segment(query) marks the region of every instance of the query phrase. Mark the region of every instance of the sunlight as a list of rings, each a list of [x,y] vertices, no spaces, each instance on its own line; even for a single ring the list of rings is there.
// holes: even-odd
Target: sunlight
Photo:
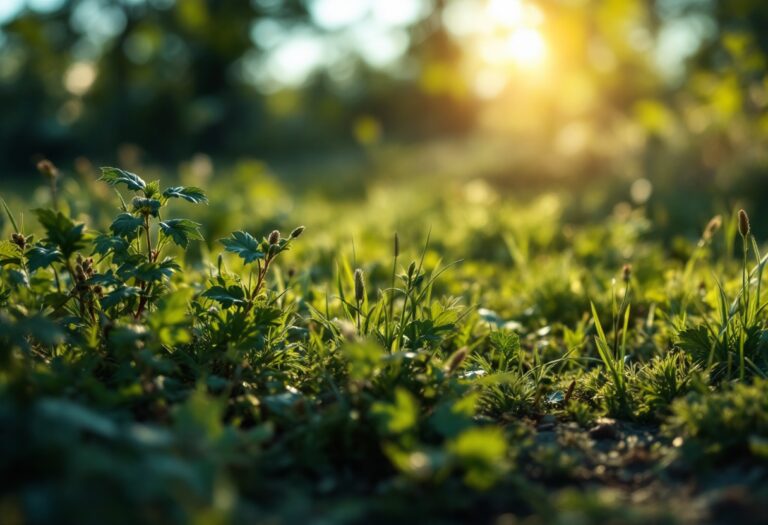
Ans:
[[[524,67],[534,67],[543,63],[546,57],[546,45],[543,37],[538,30],[531,28],[520,28],[513,32],[507,40],[505,48],[509,58],[518,65]]]
[[[479,14],[482,23],[477,25],[482,28],[478,35],[477,54],[486,64],[506,69],[510,65],[529,70],[540,68],[547,59],[547,44],[539,27],[544,19],[541,11],[534,6],[517,0],[490,0]]]

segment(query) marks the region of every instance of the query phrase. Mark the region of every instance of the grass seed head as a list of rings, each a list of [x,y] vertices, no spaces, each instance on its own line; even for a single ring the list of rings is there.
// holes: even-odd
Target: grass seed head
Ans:
[[[394,237],[394,257],[398,257],[400,252],[399,239],[397,232],[395,232]]]
[[[452,354],[449,358],[446,369],[449,374],[451,374],[460,367],[466,358],[469,352],[468,347],[464,346]]]
[[[49,160],[45,159],[38,162],[36,166],[39,172],[45,177],[49,179],[54,179],[58,177],[59,173],[57,167]]]
[[[702,237],[707,243],[711,240],[716,232],[721,228],[722,224],[722,215],[717,215],[711,219],[706,226]]]
[[[750,235],[751,230],[750,221],[747,213],[744,209],[740,209],[738,213],[739,223],[739,232],[743,238],[745,238]]]
[[[365,288],[364,275],[362,269],[357,268],[354,273],[355,297],[356,301],[362,302],[365,297]]]
[[[624,265],[622,269],[622,279],[625,283],[629,283],[629,282],[631,278],[632,269],[632,265],[630,264],[624,264]]]

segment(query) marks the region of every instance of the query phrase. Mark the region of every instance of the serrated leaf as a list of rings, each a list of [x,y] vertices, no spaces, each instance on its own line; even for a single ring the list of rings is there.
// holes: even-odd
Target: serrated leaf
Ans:
[[[29,271],[34,271],[41,268],[45,268],[62,259],[62,252],[54,246],[49,246],[37,245],[30,249],[27,253],[28,267]]]
[[[135,236],[139,228],[144,225],[144,219],[128,213],[122,213],[117,216],[110,226],[110,230],[117,236],[124,237],[131,237]]]
[[[199,230],[200,224],[188,219],[170,219],[159,223],[160,228],[164,235],[170,237],[173,242],[179,246],[186,248],[190,240],[203,240],[203,237]]]
[[[167,258],[160,262],[146,262],[138,266],[133,273],[134,277],[139,280],[148,282],[157,281],[165,277],[170,277],[175,271],[180,271],[180,267],[172,258]]]
[[[144,189],[144,194],[146,198],[152,198],[156,196],[160,193],[160,184],[159,180],[155,180],[148,183]]]
[[[107,273],[97,274],[93,276],[86,280],[86,284],[91,285],[110,286],[114,286],[119,285],[121,281],[115,276],[112,270],[109,270]]]
[[[115,272],[118,277],[124,281],[126,281],[134,276],[136,272],[136,268],[146,262],[146,256],[138,253],[127,253],[120,257],[120,265]]]
[[[140,288],[132,286],[121,286],[104,296],[100,301],[103,308],[110,308],[127,299],[139,296],[141,292]]]
[[[93,239],[94,248],[93,253],[103,255],[111,251],[114,254],[122,254],[128,251],[129,244],[126,240],[120,237],[101,234]]]
[[[164,198],[180,198],[193,203],[207,203],[208,199],[202,189],[191,186],[182,187],[181,185],[176,187],[168,187],[163,193]]]
[[[20,264],[21,260],[22,252],[19,246],[8,240],[0,241],[0,266],[4,266],[10,264]]]
[[[245,295],[241,287],[233,285],[226,288],[219,286],[214,286],[204,292],[201,296],[220,303],[223,307],[227,308],[234,305],[245,304]]]
[[[124,184],[129,190],[136,191],[143,190],[146,186],[145,181],[135,174],[118,168],[110,167],[101,167],[102,176],[99,180],[103,181],[110,185],[115,186],[119,184]]]
[[[220,242],[225,246],[225,250],[229,252],[234,253],[241,257],[245,263],[250,263],[258,259],[264,259],[265,254],[260,248],[260,244],[253,236],[246,232],[242,231],[237,231],[232,233],[230,237],[221,240]]]
[[[75,224],[72,220],[61,213],[48,209],[38,209],[33,211],[35,212],[40,223],[46,231],[46,236],[45,241],[55,245],[60,249],[64,257],[67,258],[76,251],[83,247],[83,235],[85,224]]]

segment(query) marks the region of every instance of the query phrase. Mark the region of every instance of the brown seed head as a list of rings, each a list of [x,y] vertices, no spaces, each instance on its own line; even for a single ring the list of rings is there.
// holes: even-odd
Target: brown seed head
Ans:
[[[399,238],[397,232],[395,232],[394,237],[394,257],[398,257],[399,255],[400,250],[399,243]]]
[[[622,278],[625,283],[629,282],[631,278],[632,269],[632,265],[630,264],[625,264],[622,269]]]
[[[722,215],[717,215],[710,220],[705,228],[702,236],[705,241],[710,241],[713,237],[716,232],[721,228],[722,224]]]
[[[749,218],[747,213],[744,209],[740,209],[738,213],[739,223],[739,232],[741,236],[745,238],[750,235],[751,230]]]
[[[26,239],[22,234],[16,233],[12,233],[11,238],[11,242],[16,245],[23,250],[26,246]]]
[[[457,369],[458,369],[466,358],[469,352],[469,350],[466,346],[459,349],[451,355],[448,361],[446,369],[449,374],[453,373]]]
[[[47,178],[53,179],[59,176],[59,172],[55,165],[50,161],[45,159],[38,162],[36,166],[38,170],[41,174]]]

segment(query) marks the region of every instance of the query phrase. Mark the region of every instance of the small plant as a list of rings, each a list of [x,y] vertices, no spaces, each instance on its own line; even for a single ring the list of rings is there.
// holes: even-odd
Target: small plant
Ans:
[[[743,381],[754,375],[765,377],[768,366],[768,359],[764,351],[768,337],[765,323],[760,314],[764,311],[766,303],[762,303],[762,276],[768,258],[762,256],[752,233],[748,214],[742,208],[737,215],[737,230],[742,242],[740,288],[734,299],[729,299],[723,284],[717,281],[718,299],[714,316],[702,315],[702,322],[691,328],[681,330],[676,344],[692,356],[695,363],[703,368],[715,382],[735,377]],[[750,265],[750,251],[755,255],[755,266]]]
[[[299,226],[292,230],[288,237],[282,237],[278,230],[273,230],[270,234],[259,241],[249,233],[244,231],[237,231],[220,241],[225,247],[226,251],[237,255],[249,269],[249,275],[248,284],[244,285],[240,283],[229,284],[223,276],[219,262],[219,274],[216,280],[216,284],[205,291],[202,296],[216,301],[226,308],[233,306],[243,307],[246,311],[250,310],[257,301],[263,294],[270,268],[279,255],[289,249],[292,242],[303,234],[305,226]],[[253,285],[253,262],[256,266],[256,281]]]
[[[111,235],[101,235],[95,241],[95,252],[118,266],[116,270],[107,273],[94,282],[115,286],[111,298],[138,296],[138,304],[133,318],[139,319],[155,297],[163,279],[180,269],[171,257],[160,258],[165,247],[170,243],[186,249],[190,241],[204,239],[199,230],[200,224],[185,218],[168,219],[163,217],[164,208],[171,199],[182,199],[194,204],[204,204],[208,202],[204,193],[200,188],[176,186],[161,191],[159,181],[147,183],[137,175],[117,168],[104,167],[101,180],[114,187],[122,186],[134,194],[129,206],[120,194],[122,213],[117,216],[110,226]],[[158,234],[152,235],[155,228]]]
[[[612,411],[624,415],[630,415],[629,400],[626,373],[626,344],[629,325],[630,309],[631,265],[625,265],[622,270],[622,279],[624,286],[621,302],[617,304],[617,296],[614,283],[612,295],[612,338],[610,342],[600,322],[594,303],[590,303],[596,332],[595,341],[599,356],[604,368],[612,382],[613,389],[609,401],[612,406]]]

